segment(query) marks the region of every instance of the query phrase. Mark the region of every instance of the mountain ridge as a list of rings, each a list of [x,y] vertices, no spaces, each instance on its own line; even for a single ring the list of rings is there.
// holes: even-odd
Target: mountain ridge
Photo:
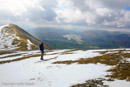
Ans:
[[[1,27],[0,28],[0,42],[1,40],[0,46],[1,44],[0,48],[4,50],[34,50],[38,49],[38,45],[42,42],[41,41],[30,34],[23,29],[18,26],[14,24],[7,24],[9,25],[5,25]],[[46,49],[51,49],[51,47],[46,44],[44,44]]]

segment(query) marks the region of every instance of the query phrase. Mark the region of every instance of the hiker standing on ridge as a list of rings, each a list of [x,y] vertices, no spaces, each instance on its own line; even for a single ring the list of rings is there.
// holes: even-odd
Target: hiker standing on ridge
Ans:
[[[41,44],[39,46],[41,53],[41,60],[45,60],[43,59],[44,51],[44,42],[41,42]]]

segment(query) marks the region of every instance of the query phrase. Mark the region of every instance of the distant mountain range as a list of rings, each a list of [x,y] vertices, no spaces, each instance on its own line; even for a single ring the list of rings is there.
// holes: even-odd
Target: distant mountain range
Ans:
[[[14,24],[7,24],[9,25],[4,25],[0,27],[0,51],[4,50],[8,51],[9,50],[31,50],[38,49],[38,45],[42,42],[41,41],[31,35],[27,32],[21,28]],[[50,49],[51,47],[46,44],[45,43],[45,48],[46,48]]]
[[[130,33],[122,32],[111,32],[100,30],[90,30],[78,31],[74,31],[74,29],[68,30],[70,29],[63,29],[47,28],[35,28],[37,29],[33,29],[30,31],[29,32],[36,37],[41,40],[46,42],[46,43],[54,48],[59,49],[72,49],[70,48],[79,49],[98,49],[115,48],[129,48],[130,46]]]

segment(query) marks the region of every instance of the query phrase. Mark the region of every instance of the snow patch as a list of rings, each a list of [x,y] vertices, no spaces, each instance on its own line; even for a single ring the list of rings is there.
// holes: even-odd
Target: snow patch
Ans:
[[[31,47],[32,44],[30,40],[28,38],[27,41],[28,42],[27,45],[27,49],[29,50],[33,49]]]
[[[107,74],[106,73],[105,71],[110,68],[110,66],[106,66],[102,64],[84,64],[80,65],[76,64],[69,65],[59,64],[52,64],[47,61],[48,62],[42,61],[38,63],[34,63],[38,61],[39,61],[40,58],[38,57],[34,58],[24,60],[17,62],[15,62],[7,64],[0,65],[0,82],[12,82],[12,83],[17,81],[20,82],[29,82],[33,81],[35,84],[36,85],[30,87],[39,87],[37,86],[42,85],[44,87],[69,87],[75,84],[80,83],[84,83],[86,80],[93,79],[101,77],[103,77]],[[2,86],[1,83],[0,86]],[[13,86],[16,87],[18,86]],[[53,61],[55,61],[54,59]],[[10,78],[12,79],[9,79]]]
[[[127,60],[130,64],[130,58],[126,58],[126,62]]]
[[[46,61],[40,61],[40,56],[38,57],[34,57],[27,59],[15,62],[14,62],[3,64],[0,65],[0,87],[6,86],[1,83],[10,83],[25,82],[29,82],[29,83],[33,82],[35,84],[30,86],[33,87],[69,87],[73,85],[83,83],[87,80],[101,78],[107,78],[103,76],[109,75],[108,74],[108,72],[105,72],[109,69],[113,67],[102,64],[98,63],[99,64],[79,64],[75,63],[70,65],[62,64],[52,64],[52,63],[57,61],[58,60],[67,60],[71,59],[72,60],[76,60],[82,58],[91,58],[91,57],[100,55],[97,51],[99,50],[90,50],[86,51],[78,50],[72,51],[72,54],[63,54],[63,52],[67,51],[71,51],[69,50],[53,50],[55,51],[47,52],[45,56],[44,54],[44,60],[49,59]],[[111,87],[128,87],[130,86],[130,82],[129,82],[122,80],[116,80],[111,82],[109,81],[104,81],[105,86],[106,85],[108,85]],[[23,53],[31,54],[36,53],[36,54],[40,52],[40,51],[36,50],[38,51],[27,51]],[[21,87],[17,85],[16,85],[12,87]],[[29,87],[24,85],[23,85],[25,87]],[[55,60],[54,57],[57,57]]]
[[[16,37],[16,32],[14,31],[12,31],[5,27],[10,26],[8,25],[3,25],[5,26],[1,26],[0,29],[0,49],[3,50],[12,50],[18,48],[16,44],[14,46],[13,43],[14,39],[16,39],[17,35]],[[10,33],[11,31],[11,35]]]
[[[9,24],[1,26],[0,27],[0,32],[2,28],[9,26]]]
[[[113,81],[104,81],[105,86],[106,85],[109,85],[111,87],[129,87],[130,86],[130,82],[123,80],[117,80]]]
[[[16,59],[21,58],[27,56],[33,55],[40,54],[40,51],[22,51],[20,52],[8,54],[4,55],[6,54],[0,56],[0,61],[4,61]],[[6,56],[11,56],[13,57],[3,58],[1,57],[8,57]],[[18,56],[12,56],[14,55],[18,55],[16,54],[21,54]]]
[[[57,57],[59,58],[55,59],[58,61],[62,61],[73,60],[77,60],[83,58],[90,58],[102,55],[92,50],[85,51],[79,50],[77,51],[73,51],[72,54],[63,54]]]

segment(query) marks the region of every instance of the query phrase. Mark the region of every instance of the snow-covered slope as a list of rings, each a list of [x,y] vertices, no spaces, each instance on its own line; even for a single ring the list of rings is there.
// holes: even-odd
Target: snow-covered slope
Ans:
[[[8,25],[1,26],[0,29],[0,50],[31,50],[36,49],[38,48],[38,44],[40,44],[40,40],[37,39],[22,29],[16,25],[12,24],[8,24]],[[45,48],[49,48],[47,49],[51,48],[49,46],[45,44]]]
[[[87,80],[95,79],[100,78],[106,79],[107,77],[104,76],[111,74],[106,71],[108,70],[114,67],[114,66],[107,65],[99,63],[95,64],[94,63],[86,64],[81,64],[75,63],[67,65],[68,64],[52,64],[57,61],[77,60],[81,58],[85,59],[101,56],[100,52],[106,52],[110,54],[113,52],[118,51],[118,50],[75,50],[52,50],[54,51],[46,52],[46,55],[44,57],[45,61],[40,61],[40,56],[36,57],[32,57],[28,59],[2,64],[0,64],[0,87],[71,87],[72,85],[84,83]],[[106,80],[102,82],[99,83],[104,84],[104,86],[99,86],[101,85],[95,86],[75,86],[78,87],[128,87],[130,86],[130,82],[125,80],[119,80],[115,79],[114,81],[108,81]],[[27,51],[22,53],[26,54],[24,53],[28,54],[32,53],[35,54],[40,53],[40,51]],[[6,56],[8,55],[4,55],[2,56]],[[16,58],[16,57],[17,56],[13,57]],[[8,59],[12,60],[9,58],[8,58]],[[4,59],[1,60],[4,61]],[[96,83],[95,81],[94,85]],[[129,52],[130,52],[130,51],[126,51]],[[23,52],[18,52],[21,53]],[[17,58],[19,57],[18,55]],[[6,58],[5,61],[7,60]]]
[[[20,39],[16,36],[16,32],[15,32],[10,29],[10,30],[5,27],[10,26],[8,25],[3,25],[5,26],[1,26],[0,29],[0,49],[11,49],[9,50],[14,49],[18,48],[17,47],[17,45],[13,45],[12,42],[13,44],[14,39]],[[18,42],[18,44],[19,44],[19,43]]]

